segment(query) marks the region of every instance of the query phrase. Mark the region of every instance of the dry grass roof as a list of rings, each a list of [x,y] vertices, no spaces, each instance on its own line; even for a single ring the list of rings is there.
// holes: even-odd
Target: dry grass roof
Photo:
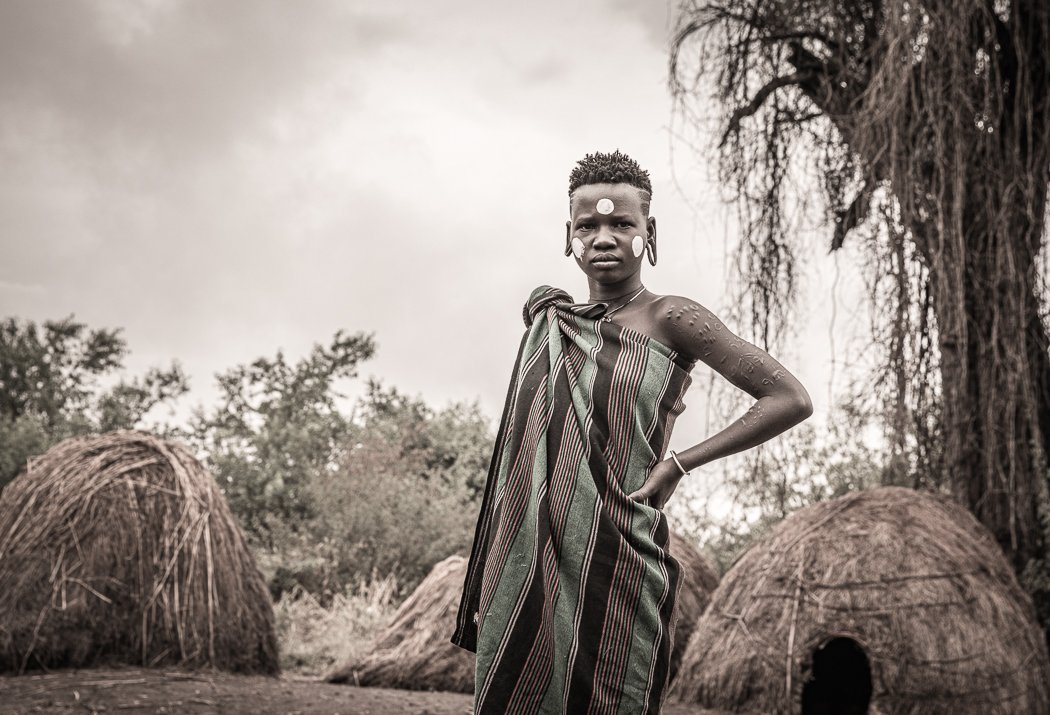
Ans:
[[[143,432],[127,431],[65,440],[37,459],[0,494],[0,670],[19,672],[27,668],[75,667],[106,663],[205,666],[235,671],[272,673],[278,669],[271,600],[242,534],[212,476],[183,447]]]
[[[1045,715],[1050,712],[1050,668],[1044,636],[1035,619],[1032,605],[992,535],[964,508],[947,497],[887,486],[807,507],[788,517],[736,562],[723,579],[693,635],[671,694],[674,699],[739,713],[798,713],[815,651],[839,636],[860,645],[870,662],[872,712],[968,715]]]

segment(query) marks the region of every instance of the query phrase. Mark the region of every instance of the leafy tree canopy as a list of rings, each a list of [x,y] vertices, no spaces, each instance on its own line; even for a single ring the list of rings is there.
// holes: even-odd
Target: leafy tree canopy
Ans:
[[[360,333],[350,335],[338,331],[328,345],[315,345],[306,357],[291,363],[281,351],[272,358],[260,358],[247,365],[236,366],[216,376],[220,390],[219,404],[212,410],[197,409],[186,437],[204,455],[244,527],[256,537],[266,542],[277,525],[298,523],[312,516],[313,509],[305,486],[318,474],[335,469],[346,449],[352,419],[339,410],[338,381],[355,377],[359,364],[373,355],[375,348],[372,336]]]
[[[142,377],[127,379],[120,376],[128,350],[119,329],[91,329],[71,316],[62,320],[37,323],[9,317],[0,322],[0,488],[23,470],[29,457],[43,452],[58,441],[74,435],[136,427],[154,407],[174,400],[188,391],[188,381],[177,362],[167,369],[151,368]]]

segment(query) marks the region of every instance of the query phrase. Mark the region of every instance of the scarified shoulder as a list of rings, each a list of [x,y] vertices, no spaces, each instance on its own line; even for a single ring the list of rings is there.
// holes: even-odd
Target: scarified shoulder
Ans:
[[[654,301],[653,308],[660,333],[672,347],[694,360],[702,360],[707,362],[720,345],[736,337],[727,330],[721,320],[710,310],[695,300],[677,295],[664,295]]]
[[[711,311],[697,302],[680,296],[667,296],[660,307],[665,328],[684,354],[702,361],[722,375],[734,385],[756,398],[781,392],[796,398],[801,409],[812,412],[812,406],[806,390],[787,369],[765,351],[733,332]]]

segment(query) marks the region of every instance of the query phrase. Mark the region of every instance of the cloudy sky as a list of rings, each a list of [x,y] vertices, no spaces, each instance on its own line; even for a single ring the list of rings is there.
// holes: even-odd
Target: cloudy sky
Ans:
[[[712,171],[687,143],[697,140],[674,112],[666,85],[667,41],[674,4],[639,0],[543,0],[527,3],[497,3],[480,0],[0,0],[0,314],[39,320],[73,315],[93,326],[122,327],[131,348],[130,373],[178,359],[192,378],[192,404],[214,398],[213,373],[279,349],[297,357],[339,329],[375,331],[379,353],[362,371],[436,404],[475,399],[497,420],[521,331],[520,307],[533,286],[551,283],[585,301],[587,283],[563,253],[567,172],[587,151],[622,149],[648,168],[654,179],[653,213],[659,220],[660,264],[642,277],[651,291],[689,295],[717,312],[726,306],[726,251],[736,239],[732,207],[724,205]],[[809,260],[798,337],[778,358],[808,386],[821,416],[851,359],[843,332],[859,315],[833,284],[834,262],[817,249]],[[705,395],[696,389],[671,444],[683,448],[704,437]],[[710,373],[702,364],[693,377],[698,388]],[[729,325],[747,337],[747,325]]]

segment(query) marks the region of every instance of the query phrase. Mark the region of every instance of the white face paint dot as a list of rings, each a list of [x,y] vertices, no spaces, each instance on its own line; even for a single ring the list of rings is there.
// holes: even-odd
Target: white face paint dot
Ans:
[[[572,250],[574,255],[578,258],[582,258],[584,250],[584,245],[582,241],[579,237],[573,237],[571,241]]]
[[[644,248],[644,244],[643,240],[641,236],[637,235],[633,237],[631,246],[633,254],[636,258],[642,254]]]
[[[596,205],[596,209],[599,213],[604,214],[608,214],[612,212],[615,208],[613,202],[607,198],[603,198],[598,201]]]

